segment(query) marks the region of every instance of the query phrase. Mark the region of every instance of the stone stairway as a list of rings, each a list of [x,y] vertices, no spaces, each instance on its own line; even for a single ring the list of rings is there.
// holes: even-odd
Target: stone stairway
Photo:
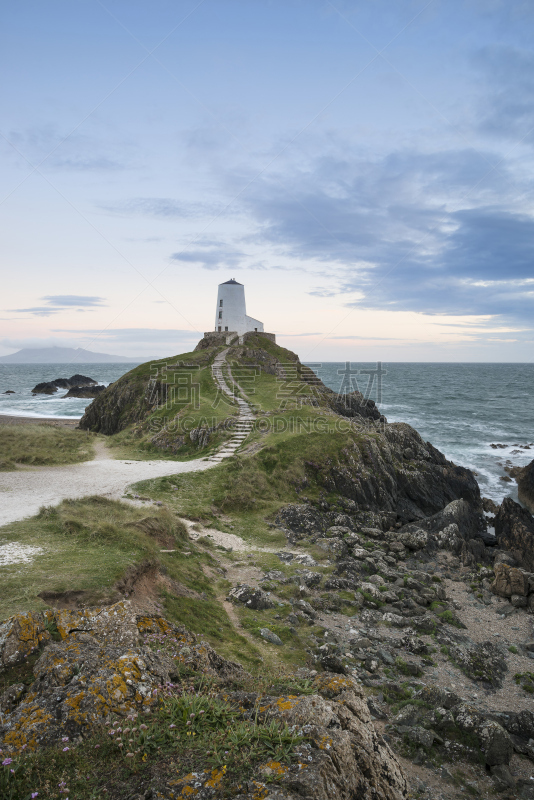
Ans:
[[[223,372],[223,368],[229,348],[227,348],[220,353],[215,359],[212,365],[212,374],[215,381],[221,390],[227,395],[235,399],[237,403],[239,411],[239,415],[234,427],[234,432],[231,438],[214,454],[205,460],[214,463],[219,463],[224,459],[233,455],[242,444],[252,430],[254,423],[254,416],[250,406],[245,400],[239,397],[234,397],[234,391],[229,387]]]

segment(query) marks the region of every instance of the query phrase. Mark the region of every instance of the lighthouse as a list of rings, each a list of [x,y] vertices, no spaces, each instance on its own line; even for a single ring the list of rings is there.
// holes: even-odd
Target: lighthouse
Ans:
[[[215,323],[215,331],[221,333],[234,332],[241,336],[248,332],[264,332],[264,326],[262,322],[246,314],[246,308],[244,286],[232,278],[218,286],[218,290]]]

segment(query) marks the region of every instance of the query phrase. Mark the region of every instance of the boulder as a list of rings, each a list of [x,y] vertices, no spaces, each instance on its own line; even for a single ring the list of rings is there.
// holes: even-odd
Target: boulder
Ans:
[[[93,386],[89,386],[81,387],[78,386],[70,388],[68,392],[63,397],[63,399],[70,398],[93,398],[97,396],[107,388],[107,387],[100,385]]]
[[[246,584],[242,584],[231,589],[228,596],[232,600],[240,603],[253,610],[262,610],[274,607],[273,601],[269,598],[267,594],[260,589],[256,589]]]
[[[486,641],[481,643],[455,644],[449,647],[450,658],[471,680],[482,683],[486,688],[495,690],[501,687],[505,674],[508,670],[505,654],[500,646],[491,641]]]
[[[454,538],[458,536],[465,541],[478,537],[485,538],[487,529],[486,521],[478,507],[478,503],[474,504],[463,499],[458,499],[449,503],[438,512],[426,518],[402,527],[399,532],[409,532],[423,530],[439,538],[443,533]]]
[[[33,394],[43,393],[44,394],[53,394],[59,389],[69,389],[73,387],[83,387],[96,386],[97,381],[86,376],[76,374],[68,378],[58,378],[51,381],[37,384],[32,390]]]
[[[529,575],[517,568],[512,567],[505,563],[499,563],[494,567],[495,579],[491,587],[491,591],[496,595],[507,598],[518,595],[526,598],[529,592]]]
[[[330,553],[337,558],[342,558],[347,555],[348,551],[347,544],[342,539],[334,538],[318,538],[315,542],[316,545],[322,549]]]
[[[58,386],[53,382],[41,382],[35,386],[32,390],[32,394],[53,394],[58,391]]]
[[[404,548],[415,551],[425,548],[428,542],[428,533],[424,530],[416,526],[409,526],[409,530],[389,531],[383,537],[389,542],[400,542]]]
[[[531,513],[510,498],[505,498],[502,503],[495,517],[495,532],[499,546],[502,550],[509,551],[516,561],[518,566],[529,572],[534,572],[534,518]]]
[[[520,470],[516,476],[516,480],[518,485],[518,496],[520,501],[528,508],[530,512],[534,514],[534,460],[529,464]]]
[[[283,643],[279,636],[267,628],[261,628],[260,633],[261,637],[266,641],[272,644],[279,646],[283,645]]]
[[[472,706],[465,703],[459,703],[452,711],[456,725],[459,729],[476,737],[480,748],[484,755],[485,762],[489,767],[501,764],[508,764],[513,754],[513,743],[508,733],[501,725],[494,721],[486,718]]]

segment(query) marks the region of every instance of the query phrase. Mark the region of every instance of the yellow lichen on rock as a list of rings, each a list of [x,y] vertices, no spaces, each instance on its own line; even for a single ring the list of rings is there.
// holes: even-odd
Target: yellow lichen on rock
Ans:
[[[47,619],[43,614],[28,612],[23,614],[18,614],[0,624],[0,671],[22,661],[29,655],[40,648],[43,644],[51,638],[50,634],[45,627]]]
[[[314,689],[323,696],[329,698],[335,698],[342,692],[346,690],[352,691],[361,694],[361,685],[352,677],[329,673],[323,673],[316,676],[313,683]]]
[[[280,762],[271,760],[260,767],[261,773],[267,777],[282,778],[288,771],[288,767]]]

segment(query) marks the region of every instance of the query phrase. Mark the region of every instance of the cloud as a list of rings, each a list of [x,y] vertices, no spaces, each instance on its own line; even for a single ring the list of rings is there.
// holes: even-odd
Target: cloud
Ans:
[[[525,139],[530,142],[534,141],[534,52],[509,46],[496,45],[480,49],[474,60],[475,64],[481,71],[486,82],[486,89],[478,109],[478,127],[480,131],[495,136],[520,140]]]
[[[57,314],[66,309],[76,308],[77,311],[82,311],[86,308],[98,307],[103,305],[105,299],[97,296],[59,295],[45,296],[40,299],[45,301],[48,305],[14,309],[9,310],[18,313],[29,313],[34,316],[47,317]]]
[[[431,314],[494,315],[531,322],[534,315],[534,294],[524,282],[531,276],[534,259],[534,218],[524,212],[512,166],[491,152],[468,150],[427,153],[403,150],[369,162],[346,147],[345,152],[310,159],[305,168],[285,174],[285,184],[291,186],[291,194],[285,192],[279,182],[266,178],[256,180],[246,198],[247,207],[257,226],[257,238],[274,246],[287,257],[302,262],[312,260],[323,262],[327,281],[309,292],[320,297],[343,296],[348,306],[417,311]]]
[[[45,296],[40,299],[44,300],[54,306],[68,307],[72,306],[83,307],[103,306],[105,298],[97,296],[62,295],[53,295],[51,296]]]
[[[192,250],[171,254],[170,258],[175,261],[186,263],[198,264],[202,269],[211,270],[215,270],[234,267],[238,268],[246,257],[244,252],[237,250],[229,245],[222,243],[218,243],[216,247]]]
[[[79,341],[75,338],[68,339],[52,337],[27,337],[25,338],[5,338],[0,340],[0,346],[9,349],[17,350],[26,348],[30,348],[69,347],[74,348],[79,347]]]
[[[188,341],[198,341],[199,333],[195,331],[174,329],[140,328],[119,328],[103,330],[97,328],[76,330],[72,329],[54,329],[54,332],[76,334],[78,339],[92,337],[96,340],[108,343],[118,342],[140,344],[150,343],[155,344],[159,343],[165,344]]]
[[[167,219],[172,219],[193,217],[206,212],[206,208],[200,204],[182,202],[171,198],[153,197],[138,197],[119,203],[112,205],[100,205],[99,208],[113,214],[128,216],[135,216],[139,215]],[[150,237],[147,241],[155,241],[154,237]]]
[[[16,149],[33,163],[39,163],[39,170],[50,168],[57,170],[78,171],[112,171],[125,169],[128,165],[126,154],[131,148],[126,142],[115,143],[104,141],[97,137],[79,132],[62,132],[54,125],[44,125],[21,130],[12,130],[9,134],[9,140]]]

